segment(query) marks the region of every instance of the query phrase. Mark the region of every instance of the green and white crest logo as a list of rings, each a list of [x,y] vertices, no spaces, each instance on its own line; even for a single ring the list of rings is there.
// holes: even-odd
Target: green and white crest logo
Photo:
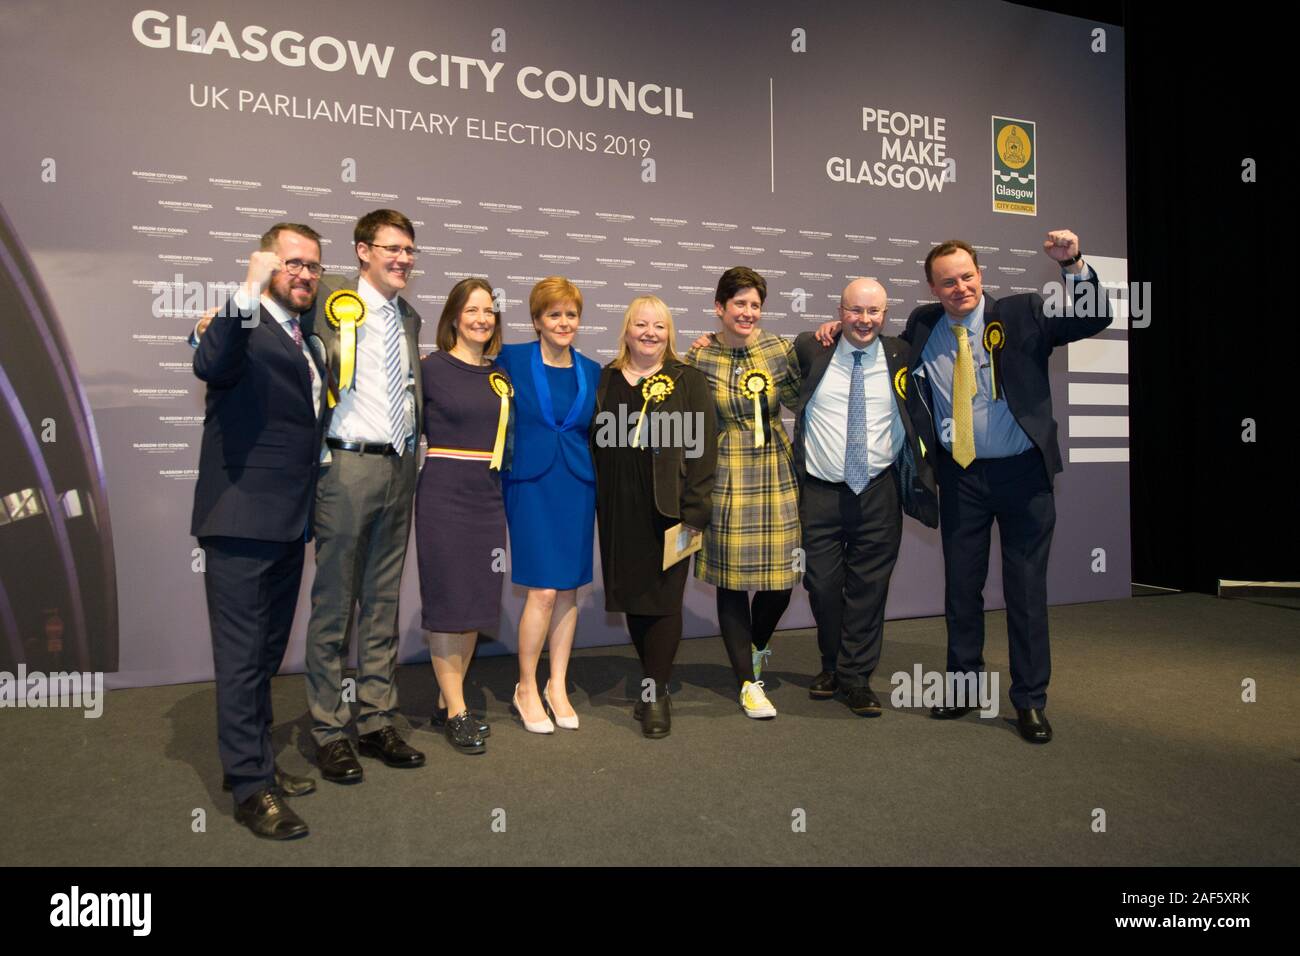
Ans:
[[[1037,204],[1035,122],[992,116],[992,205],[995,212],[1035,216]]]

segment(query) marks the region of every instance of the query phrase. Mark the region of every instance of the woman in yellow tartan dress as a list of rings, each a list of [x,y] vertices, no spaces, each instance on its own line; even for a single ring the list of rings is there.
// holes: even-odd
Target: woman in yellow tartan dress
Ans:
[[[770,639],[797,583],[794,550],[800,546],[798,495],[791,444],[780,419],[780,403],[793,409],[799,392],[799,368],[790,341],[757,328],[767,290],[763,277],[747,267],[734,267],[722,275],[715,296],[715,309],[722,327],[704,346],[698,341],[685,358],[708,377],[717,409],[719,446],[711,519],[695,562],[695,576],[716,587],[718,622],[737,682],[742,710],[754,719],[776,717],[776,711],[764,693],[761,672]],[[756,591],[751,604],[748,591]]]

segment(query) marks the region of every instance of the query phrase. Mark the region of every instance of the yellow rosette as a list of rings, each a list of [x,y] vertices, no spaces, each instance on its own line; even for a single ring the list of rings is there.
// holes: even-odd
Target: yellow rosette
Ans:
[[[907,376],[908,368],[904,365],[895,374],[893,380],[893,386],[900,400],[906,401]]]
[[[743,373],[740,377],[740,385],[742,392],[752,398],[755,434],[754,447],[759,448],[764,446],[765,442],[762,414],[765,397],[773,388],[773,381],[766,371],[759,369],[753,369]]]
[[[638,447],[641,427],[646,415],[648,406],[651,400],[661,404],[672,393],[674,386],[673,380],[665,374],[660,373],[643,380],[641,386],[641,392],[643,396],[643,405],[640,411],[632,442],[632,447]]]
[[[497,430],[491,459],[489,467],[494,470],[500,470],[502,466],[509,414],[509,402],[513,394],[513,387],[508,377],[500,372],[492,372],[489,376],[489,383],[492,389],[500,397],[500,407]]]
[[[994,320],[986,324],[983,336],[983,345],[990,357],[990,382],[993,402],[998,400],[997,370],[1000,363],[1000,352],[1005,344],[1005,330],[1000,320]]]
[[[351,388],[354,380],[356,361],[356,331],[364,323],[367,313],[366,305],[355,290],[341,289],[331,294],[325,303],[324,312],[329,325],[338,331],[339,339],[340,368],[338,386],[340,390]]]

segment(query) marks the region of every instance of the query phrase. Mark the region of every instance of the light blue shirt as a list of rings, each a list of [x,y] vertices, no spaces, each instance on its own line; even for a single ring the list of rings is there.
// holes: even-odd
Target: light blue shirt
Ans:
[[[936,324],[922,352],[922,363],[931,387],[934,414],[940,442],[951,452],[952,425],[945,426],[952,418],[952,387],[958,344],[953,325],[960,324],[966,328],[974,365],[978,391],[972,402],[972,418],[976,458],[1002,458],[1017,455],[1033,447],[1032,442],[1016,421],[1002,393],[993,401],[990,357],[983,344],[985,300],[982,296],[975,309],[963,319],[957,321],[945,313]]]
[[[950,453],[952,426],[944,427],[952,418],[952,385],[958,345],[953,325],[959,324],[966,327],[975,370],[978,391],[972,402],[972,417],[976,458],[1005,458],[1026,452],[1035,446],[1011,413],[1001,382],[997,402],[992,399],[992,370],[990,356],[983,344],[985,300],[982,296],[976,308],[963,319],[955,319],[945,312],[935,326],[922,352],[922,367],[929,382],[938,439]],[[1084,279],[1092,272],[1087,264],[1079,275],[1065,274],[1071,292],[1074,282]]]
[[[845,478],[845,460],[847,441],[848,404],[855,347],[842,334],[822,379],[805,407],[805,465],[809,473],[828,482],[843,482]],[[868,481],[893,464],[905,440],[905,430],[892,394],[891,379],[884,350],[878,338],[865,348],[861,362],[864,374],[868,453]]]

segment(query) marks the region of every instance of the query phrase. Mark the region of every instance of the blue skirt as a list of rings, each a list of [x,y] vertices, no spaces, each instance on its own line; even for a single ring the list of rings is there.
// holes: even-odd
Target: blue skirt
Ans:
[[[596,485],[575,476],[560,454],[549,472],[532,480],[514,481],[503,475],[502,489],[510,540],[511,579],[516,585],[570,591],[593,581],[593,552]]]

